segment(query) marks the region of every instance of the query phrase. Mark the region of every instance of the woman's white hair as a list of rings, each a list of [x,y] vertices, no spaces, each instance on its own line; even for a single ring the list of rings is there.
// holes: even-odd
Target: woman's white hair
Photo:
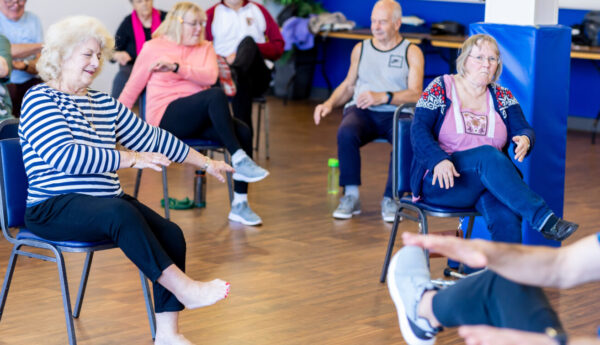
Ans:
[[[113,51],[115,42],[113,37],[99,20],[93,17],[87,16],[70,16],[50,26],[47,31],[40,58],[37,63],[36,67],[41,78],[45,81],[58,80],[62,72],[62,66],[65,60],[71,56],[75,47],[90,39],[95,39],[101,47],[101,55],[98,68],[96,73],[99,73],[105,59],[110,57]]]

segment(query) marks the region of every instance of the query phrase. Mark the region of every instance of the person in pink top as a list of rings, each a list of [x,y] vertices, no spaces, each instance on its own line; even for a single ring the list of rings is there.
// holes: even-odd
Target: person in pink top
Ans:
[[[531,152],[535,138],[534,131],[526,121],[520,105],[509,90],[495,83],[502,71],[502,61],[496,40],[488,35],[478,34],[466,40],[457,61],[457,74],[439,77],[433,80],[423,93],[417,104],[414,118],[411,128],[411,141],[414,154],[411,170],[411,189],[414,197],[439,206],[466,208],[475,207],[485,219],[493,240],[507,242],[521,242],[521,218],[525,219],[546,238],[561,241],[568,237],[577,229],[578,225],[558,218],[541,197],[527,186],[509,156],[509,145],[514,142],[514,159],[520,162]]]
[[[119,98],[122,103],[131,108],[145,87],[147,101],[145,110],[147,123],[160,127],[183,139],[190,138],[204,138],[221,142],[231,154],[234,170],[234,198],[228,219],[248,225],[257,225],[262,223],[260,217],[250,209],[247,198],[248,182],[260,181],[268,175],[268,171],[258,166],[249,156],[252,152],[252,142],[251,131],[247,125],[231,116],[227,98],[220,88],[210,87],[216,83],[218,72],[216,56],[212,43],[204,40],[204,30],[206,23],[206,15],[201,8],[191,2],[180,2],[174,6],[153,35],[153,39],[145,43],[134,65],[131,76]]]

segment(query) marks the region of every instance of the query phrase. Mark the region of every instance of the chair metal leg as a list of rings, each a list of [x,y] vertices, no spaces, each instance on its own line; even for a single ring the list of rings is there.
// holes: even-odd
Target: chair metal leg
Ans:
[[[76,345],[76,337],[74,328],[70,298],[68,286],[68,282],[66,272],[64,260],[62,253],[55,248],[51,249],[54,252],[59,273],[60,282],[63,298],[63,303],[65,315],[66,324],[69,340],[69,345]]]
[[[428,226],[427,217],[425,213],[420,209],[417,209],[418,214],[420,221],[419,223],[421,228],[420,229],[420,233],[424,235],[428,235]],[[430,250],[426,249],[424,251],[427,262],[428,268],[430,268],[429,251]]]
[[[389,240],[388,241],[388,245],[380,278],[380,282],[383,283],[386,281],[387,273],[394,245],[401,216],[402,210],[403,208],[399,207],[395,215],[393,226],[391,231]]]
[[[270,159],[269,148],[269,116],[268,111],[266,107],[266,104],[262,104],[261,107],[263,108],[265,125],[264,124],[265,138],[265,147],[266,159]]]
[[[73,318],[78,318],[80,314],[82,303],[84,297],[88,279],[91,265],[94,253],[95,252],[88,252],[85,260],[80,282],[76,303],[73,313]]]
[[[233,186],[232,173],[228,172],[227,171],[226,175],[228,190],[230,202],[231,204],[233,201]],[[227,164],[232,165],[231,158],[230,154],[226,151],[225,150],[223,154],[224,156],[224,160]]]
[[[168,187],[167,172],[166,167],[163,166],[162,169],[163,190],[163,196],[165,213],[165,217],[168,221],[170,218],[170,211],[169,204]]]
[[[138,169],[136,176],[136,179],[134,189],[133,197],[137,199],[139,193],[139,189],[142,175],[143,169]]]
[[[15,245],[11,253],[7,267],[5,278],[3,283],[2,290],[0,293],[0,321],[3,314],[3,309],[4,309],[12,278],[16,264],[17,258],[18,258],[17,251],[21,245]]]
[[[153,341],[155,340],[156,336],[156,321],[154,308],[147,278],[141,270],[139,270],[140,278],[141,278],[142,288],[146,306],[151,333]]]
[[[475,218],[474,216],[470,216],[469,219],[467,230],[466,235],[465,233],[465,238],[470,239],[472,234],[472,230],[474,225]],[[464,272],[464,263],[460,262],[459,264],[458,271],[459,274],[463,274]]]
[[[256,137],[254,150],[258,152],[260,147],[260,129],[261,125],[262,109],[262,104],[258,102],[257,107],[257,114],[256,131],[255,135]]]

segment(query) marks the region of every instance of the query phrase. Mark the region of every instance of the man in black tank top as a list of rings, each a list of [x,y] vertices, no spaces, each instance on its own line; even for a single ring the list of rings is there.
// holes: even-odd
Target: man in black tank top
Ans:
[[[344,186],[344,194],[337,209],[333,212],[333,217],[339,219],[348,219],[361,212],[359,199],[360,171],[361,167],[360,156],[360,147],[376,139],[384,139],[391,143],[393,130],[393,114],[396,107],[404,103],[417,102],[422,93],[423,81],[424,58],[420,48],[405,41],[400,33],[402,11],[399,3],[393,0],[378,0],[373,9],[371,19],[371,30],[374,38],[358,43],[352,50],[350,67],[346,78],[325,102],[318,105],[314,111],[314,122],[318,125],[321,119],[329,114],[334,108],[345,104],[342,121],[337,134],[340,169],[340,186]],[[390,157],[388,180],[381,205],[383,221],[393,222],[397,206],[392,197],[392,170]]]

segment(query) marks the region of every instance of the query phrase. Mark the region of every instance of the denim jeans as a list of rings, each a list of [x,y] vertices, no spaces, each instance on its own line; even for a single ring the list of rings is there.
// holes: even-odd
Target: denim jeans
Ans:
[[[425,175],[422,194],[425,202],[441,206],[462,207],[466,208],[475,207],[485,219],[494,241],[513,242],[521,242],[521,217],[528,221],[535,230],[540,230],[549,216],[553,213],[543,199],[525,184],[514,165],[506,155],[491,146],[486,145],[452,154],[450,158],[461,177],[454,177],[454,187],[447,189],[440,188],[438,183],[432,185],[432,170]]]
[[[360,109],[355,106],[350,106],[344,110],[343,118],[337,133],[338,155],[340,167],[340,186],[353,185],[361,185],[361,178],[360,174],[361,170],[360,148],[373,140],[380,138],[384,138],[391,143],[393,139],[393,112],[378,112],[365,109]],[[384,194],[385,197],[392,197],[392,176],[391,153],[388,171],[388,177]]]

